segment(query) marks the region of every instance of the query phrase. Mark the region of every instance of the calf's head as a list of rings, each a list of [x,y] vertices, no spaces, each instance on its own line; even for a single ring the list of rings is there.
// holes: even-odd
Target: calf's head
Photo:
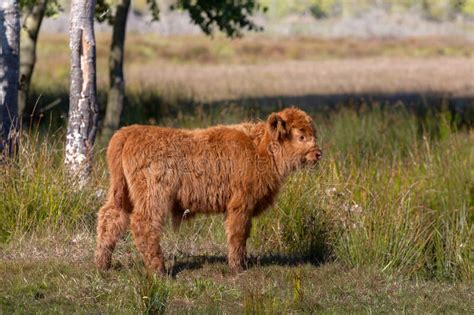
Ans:
[[[295,108],[289,108],[277,113],[272,113],[267,120],[267,130],[270,140],[268,148],[269,153],[274,157],[275,161],[284,172],[300,169],[306,166],[313,166],[320,158],[322,153],[316,142],[317,138],[314,130],[312,118],[303,111]]]

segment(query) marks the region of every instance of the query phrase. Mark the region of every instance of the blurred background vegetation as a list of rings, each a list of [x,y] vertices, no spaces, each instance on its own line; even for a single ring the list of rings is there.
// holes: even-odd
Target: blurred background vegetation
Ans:
[[[474,0],[374,0],[360,0],[356,1],[334,0],[295,0],[291,1],[269,0],[259,0],[262,4],[268,7],[268,15],[272,17],[281,17],[295,13],[310,13],[316,18],[321,18],[347,16],[359,14],[373,7],[383,8],[389,12],[402,12],[410,10],[415,10],[420,12],[431,18],[442,20],[451,19],[457,15],[474,16]],[[138,0],[134,1],[134,8],[144,11],[147,5],[145,0]]]
[[[357,15],[362,13],[373,7],[381,8],[389,12],[403,12],[412,10],[417,11],[430,18],[438,20],[446,20],[454,18],[459,15],[470,17],[474,16],[474,0],[391,0],[387,1],[375,0],[343,1],[345,0],[300,0],[290,1],[268,0],[261,0],[261,2],[269,7],[268,14],[273,17],[281,17],[293,13],[302,13],[307,12],[319,19],[321,18],[347,16]]]

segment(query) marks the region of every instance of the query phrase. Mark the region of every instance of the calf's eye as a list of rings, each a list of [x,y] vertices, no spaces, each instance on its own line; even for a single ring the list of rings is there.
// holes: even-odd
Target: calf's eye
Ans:
[[[305,136],[301,135],[300,135],[298,139],[300,140],[298,141],[304,141],[305,140]]]

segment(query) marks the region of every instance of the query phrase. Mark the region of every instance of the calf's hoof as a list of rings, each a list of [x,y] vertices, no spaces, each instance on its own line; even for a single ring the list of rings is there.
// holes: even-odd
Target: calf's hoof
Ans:
[[[104,271],[110,269],[111,265],[111,257],[108,257],[108,255],[100,254],[96,254],[95,257],[95,264],[98,269]]]
[[[229,266],[232,272],[235,273],[240,273],[245,271],[248,267],[245,259],[231,260],[233,259],[229,260]]]

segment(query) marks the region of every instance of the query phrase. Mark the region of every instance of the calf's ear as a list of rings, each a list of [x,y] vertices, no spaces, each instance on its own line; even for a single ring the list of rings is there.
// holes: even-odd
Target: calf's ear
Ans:
[[[268,118],[267,123],[268,121],[268,126],[270,133],[272,136],[274,140],[280,140],[284,139],[287,135],[288,134],[286,121],[279,115],[276,113],[272,113]]]

